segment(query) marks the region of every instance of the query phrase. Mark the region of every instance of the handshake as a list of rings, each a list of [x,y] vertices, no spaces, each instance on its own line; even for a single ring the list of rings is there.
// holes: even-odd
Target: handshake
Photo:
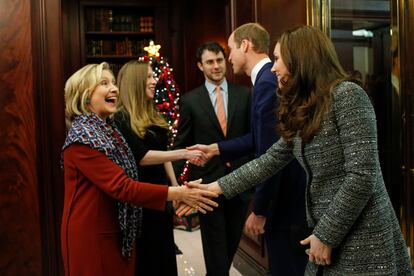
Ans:
[[[185,182],[185,185],[180,186],[176,187],[169,187],[168,194],[168,198],[173,201],[173,205],[176,210],[176,214],[180,217],[184,215],[188,215],[196,211],[200,212],[204,214],[208,211],[212,211],[213,207],[217,207],[218,203],[213,200],[213,198],[217,198],[222,192],[220,187],[217,181],[209,184],[201,184],[202,180],[198,178],[198,180],[189,182]]]
[[[178,187],[170,187],[169,193],[175,191],[172,189],[181,189],[178,191],[178,198],[173,198],[173,205],[176,210],[176,214],[179,216],[187,215],[197,211],[204,214],[208,211],[212,211],[213,207],[217,207],[219,205],[213,199],[219,196],[222,192],[217,181],[209,184],[201,184],[202,180],[198,180],[184,183],[185,185]],[[182,150],[183,154],[182,159],[185,159],[192,164],[199,166],[203,166],[214,156],[219,154],[218,146],[215,144],[207,145],[197,144]]]
[[[175,212],[179,217],[188,215],[194,212],[200,212],[204,214],[208,211],[213,211],[213,207],[217,207],[219,204],[212,199],[219,196],[222,192],[219,185],[218,185],[217,181],[209,184],[201,184],[202,179],[198,179],[198,180],[187,182],[186,181],[184,185],[176,187],[168,187],[168,200],[172,200]]]
[[[197,144],[190,147],[187,147],[184,151],[184,155],[182,159],[186,159],[188,161],[192,164],[199,166],[204,166],[210,159],[216,155],[219,155],[219,151],[218,146],[215,142],[215,144],[205,145],[201,144]]]

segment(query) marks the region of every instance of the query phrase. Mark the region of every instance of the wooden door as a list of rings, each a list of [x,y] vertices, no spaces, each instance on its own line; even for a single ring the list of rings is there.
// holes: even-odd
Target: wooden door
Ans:
[[[399,0],[395,1],[385,0],[308,0],[308,17],[311,24],[319,27],[331,36],[342,64],[346,70],[357,74],[361,73],[367,91],[373,103],[377,117],[378,141],[380,160],[385,183],[395,211],[400,221],[401,228],[414,264],[414,150],[414,100],[413,96],[414,84],[414,64],[412,60],[412,48],[414,44],[414,2],[409,0]]]

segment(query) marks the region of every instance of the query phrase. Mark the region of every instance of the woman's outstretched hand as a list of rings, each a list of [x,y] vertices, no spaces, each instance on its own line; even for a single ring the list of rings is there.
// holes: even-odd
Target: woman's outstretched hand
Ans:
[[[205,189],[193,188],[188,187],[187,185],[176,187],[169,187],[168,194],[168,200],[176,200],[180,202],[180,205],[184,204],[195,210],[196,210],[205,214],[207,211],[211,211],[214,209],[211,207],[217,207],[218,203],[211,199],[217,197],[218,197],[218,193],[213,192]],[[201,183],[201,179],[193,182],[197,183]]]
[[[208,184],[201,184],[201,179],[197,180],[198,181],[185,182],[185,186],[186,186],[191,189],[197,189],[211,192],[217,195],[222,193],[220,188],[217,182],[215,182]],[[199,211],[205,214],[205,210],[200,210],[182,202],[176,207],[176,213],[179,217],[191,214],[192,213]],[[209,210],[207,211],[213,211],[211,210],[213,209]]]
[[[207,184],[201,184],[201,182],[197,181],[192,181],[190,182],[185,182],[185,185],[190,188],[193,188],[200,189],[212,192],[219,195],[222,194],[222,191],[217,181]]]
[[[310,244],[310,250],[307,252],[309,256],[309,261],[313,262],[318,265],[323,265],[321,266],[330,265],[331,263],[331,259],[332,247],[329,246],[325,244],[318,238],[314,235],[313,234],[308,237],[300,242],[303,246],[304,245]]]
[[[179,203],[176,207],[175,205],[175,212],[178,217],[186,216],[195,213],[197,213],[197,211],[196,209],[189,206],[183,203]]]
[[[203,151],[195,149],[185,149],[185,152],[183,158],[184,159],[188,160],[191,164],[199,166],[203,166],[208,160],[207,153],[206,155]]]
[[[220,153],[217,142],[213,144],[207,145],[202,144],[198,144],[188,147],[187,146],[187,150],[197,150],[202,151],[205,155],[206,159],[205,162],[207,162],[212,158],[215,156],[220,154]]]

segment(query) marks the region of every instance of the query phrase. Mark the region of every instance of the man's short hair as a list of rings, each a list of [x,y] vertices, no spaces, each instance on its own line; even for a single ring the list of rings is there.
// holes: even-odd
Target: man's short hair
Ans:
[[[270,39],[270,35],[264,27],[257,23],[247,23],[242,25],[235,29],[233,33],[234,35],[234,40],[239,48],[243,39],[249,40],[253,45],[253,50],[257,53],[263,53],[268,54],[269,52]]]
[[[208,42],[206,42],[199,46],[196,53],[197,62],[202,62],[201,57],[202,59],[202,55],[206,49],[207,50],[213,52],[217,54],[222,51],[224,58],[226,58],[226,56],[224,48],[219,44],[215,42],[211,41]]]

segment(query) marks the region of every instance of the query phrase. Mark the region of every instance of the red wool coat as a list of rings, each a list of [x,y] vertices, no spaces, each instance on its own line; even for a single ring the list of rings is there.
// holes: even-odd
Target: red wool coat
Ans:
[[[121,256],[121,233],[118,220],[117,201],[126,201],[138,206],[160,210],[164,210],[169,187],[161,185],[153,185],[132,180],[127,177],[123,170],[102,153],[86,145],[72,144],[64,152],[64,172],[65,188],[64,205],[61,230],[61,241],[65,275],[83,276],[98,275],[133,275],[135,267],[134,252],[129,260]]]

